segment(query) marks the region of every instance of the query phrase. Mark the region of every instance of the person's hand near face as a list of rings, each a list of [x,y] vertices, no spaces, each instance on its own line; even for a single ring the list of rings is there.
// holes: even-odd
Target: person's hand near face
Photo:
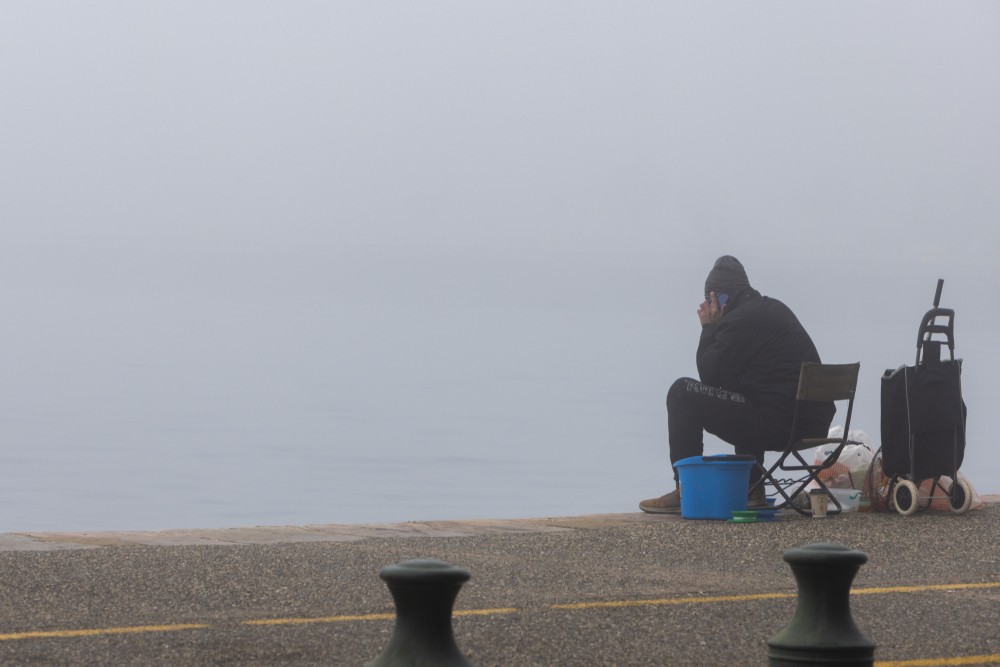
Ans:
[[[716,324],[721,320],[725,306],[719,304],[718,295],[714,291],[709,293],[698,309],[698,316],[702,326],[709,324]]]

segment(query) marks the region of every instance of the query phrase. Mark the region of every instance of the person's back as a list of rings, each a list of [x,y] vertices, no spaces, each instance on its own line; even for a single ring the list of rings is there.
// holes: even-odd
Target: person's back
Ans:
[[[697,355],[699,378],[703,384],[723,387],[741,393],[757,403],[762,417],[769,422],[786,423],[793,414],[799,374],[802,362],[820,362],[820,357],[812,340],[793,312],[782,301],[761,295],[757,290],[747,287],[728,301],[725,311],[717,324],[707,324],[703,327]],[[830,419],[833,415],[833,405],[828,405]],[[786,443],[780,442],[774,445],[778,449]]]

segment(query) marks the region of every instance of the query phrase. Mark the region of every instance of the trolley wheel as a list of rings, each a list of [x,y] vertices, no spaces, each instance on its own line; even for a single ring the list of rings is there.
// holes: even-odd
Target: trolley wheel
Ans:
[[[909,480],[899,480],[893,492],[894,503],[899,514],[904,516],[908,516],[916,512],[919,506],[918,499],[918,490],[916,484]]]
[[[952,512],[956,514],[963,514],[970,509],[972,502],[972,492],[971,487],[966,480],[960,479],[952,485],[949,494],[949,502]]]

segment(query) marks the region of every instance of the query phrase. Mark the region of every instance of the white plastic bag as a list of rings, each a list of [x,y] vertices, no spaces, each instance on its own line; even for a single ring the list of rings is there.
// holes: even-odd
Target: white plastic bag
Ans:
[[[830,488],[855,489],[862,489],[874,455],[870,442],[870,438],[861,430],[851,430],[848,434],[848,440],[860,443],[846,445],[838,458],[837,462],[819,474],[819,478]],[[836,448],[836,444],[830,444],[817,447],[814,456],[814,463],[818,464],[823,462]],[[839,438],[843,436],[843,426],[836,426],[830,429],[828,437],[833,438]]]

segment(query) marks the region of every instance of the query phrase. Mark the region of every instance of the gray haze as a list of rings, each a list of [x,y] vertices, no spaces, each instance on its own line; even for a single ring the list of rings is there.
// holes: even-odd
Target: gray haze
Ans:
[[[942,306],[953,307],[970,421],[965,471],[980,492],[1000,492],[1000,459],[993,432],[998,354],[1000,163],[1000,4],[993,2],[124,2],[0,2],[0,374],[0,530],[119,529],[558,515],[625,511],[669,487],[664,396],[674,377],[693,374],[702,284],[715,256],[732,253],[743,261],[756,288],[789,304],[812,333],[824,360],[863,362],[854,425],[879,440],[879,377],[885,369],[914,361],[917,328],[939,277],[946,279]]]

